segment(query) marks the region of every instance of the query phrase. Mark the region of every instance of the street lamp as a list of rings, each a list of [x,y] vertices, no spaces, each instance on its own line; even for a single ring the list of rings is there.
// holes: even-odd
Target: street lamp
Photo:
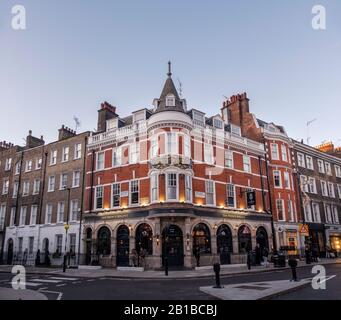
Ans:
[[[71,189],[67,187],[63,187],[65,188],[63,189],[68,191],[67,198],[67,209],[66,222],[64,226],[65,230],[65,247],[64,251],[63,268],[63,272],[67,271],[66,270],[67,260],[67,238],[69,226],[69,210],[70,204],[69,206],[70,198],[70,193]]]

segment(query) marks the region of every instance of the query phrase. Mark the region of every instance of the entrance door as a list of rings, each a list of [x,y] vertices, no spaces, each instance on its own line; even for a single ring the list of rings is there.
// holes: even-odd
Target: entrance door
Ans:
[[[230,229],[227,225],[223,224],[217,229],[217,253],[219,254],[220,258],[220,263],[223,264],[230,264],[231,262],[231,253],[233,252],[232,235]]]
[[[181,230],[178,226],[174,225],[169,226],[164,228],[162,234],[162,262],[164,266],[164,260],[166,256],[168,260],[168,266],[184,266],[183,239],[183,235]]]
[[[11,239],[8,240],[7,262],[8,265],[11,265],[13,261],[13,240]]]
[[[117,233],[117,255],[116,260],[117,266],[129,266],[129,230],[127,226],[123,225],[122,225],[118,228]]]

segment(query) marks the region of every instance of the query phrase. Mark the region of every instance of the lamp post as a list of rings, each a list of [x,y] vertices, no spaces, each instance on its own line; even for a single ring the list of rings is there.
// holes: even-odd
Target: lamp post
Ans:
[[[67,260],[67,238],[69,226],[69,210],[70,204],[69,206],[70,198],[70,193],[71,189],[66,187],[63,189],[68,191],[67,198],[67,209],[66,222],[64,226],[65,230],[65,247],[64,251],[63,268],[63,272],[67,271],[66,270]]]

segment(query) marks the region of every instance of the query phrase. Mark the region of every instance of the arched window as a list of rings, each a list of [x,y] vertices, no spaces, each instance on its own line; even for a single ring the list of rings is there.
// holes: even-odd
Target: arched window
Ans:
[[[98,230],[98,235],[97,244],[98,242],[97,253],[99,254],[106,255],[110,255],[111,251],[111,234],[110,230],[106,227],[101,227],[99,231]]]
[[[243,253],[242,254],[246,253],[251,250],[252,250],[251,236],[251,232],[248,226],[244,225],[242,225],[238,230],[238,237],[239,249],[239,253]]]
[[[225,252],[233,252],[232,235],[230,228],[225,224],[223,224],[219,226],[217,230],[217,252],[219,255],[222,251]]]
[[[199,247],[201,253],[211,253],[211,238],[209,229],[207,225],[203,223],[199,223],[194,227],[193,232],[193,248]]]
[[[152,245],[153,241],[152,242],[153,236],[152,230],[149,224],[143,223],[144,224],[140,224],[136,230],[136,250],[139,255],[142,249],[146,250],[147,255],[152,255],[153,251]]]
[[[264,227],[259,227],[256,232],[256,242],[259,243],[260,249],[261,247],[261,253],[265,247],[266,248],[269,249],[268,236],[266,231]]]

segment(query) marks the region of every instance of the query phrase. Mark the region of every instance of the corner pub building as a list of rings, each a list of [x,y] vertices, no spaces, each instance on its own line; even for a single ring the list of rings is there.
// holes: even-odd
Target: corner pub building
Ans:
[[[246,249],[255,247],[257,242],[263,247],[272,248],[271,216],[267,184],[264,144],[243,137],[241,128],[230,123],[228,105],[224,103],[221,113],[208,118],[198,109],[187,109],[186,100],[179,96],[172,79],[171,66],[169,62],[168,76],[159,98],[153,100],[153,108],[139,109],[123,119],[118,115],[115,107],[106,102],[102,103],[98,115],[98,130],[90,136],[87,150],[85,204],[83,236],[86,262],[111,267],[130,265],[129,256],[132,250],[145,253],[144,265],[146,269],[161,269],[167,256],[169,266],[191,268],[197,266],[192,249],[200,247],[200,265],[212,265],[213,259],[220,258],[223,264],[246,262]]]

